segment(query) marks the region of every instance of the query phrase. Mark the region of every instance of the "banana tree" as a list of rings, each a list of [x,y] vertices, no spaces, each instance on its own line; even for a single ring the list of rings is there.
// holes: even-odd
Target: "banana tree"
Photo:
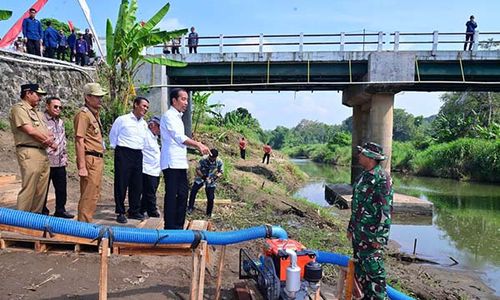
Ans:
[[[192,99],[193,101],[193,105],[194,127],[193,134],[197,132],[197,128],[200,121],[202,117],[206,114],[211,115],[217,119],[221,120],[222,116],[217,110],[225,106],[219,103],[209,105],[208,102],[209,97],[214,93],[210,92],[197,92],[199,91],[193,93]]]
[[[12,11],[4,10],[0,10],[0,21],[1,21],[9,19],[12,15]]]
[[[114,29],[110,19],[107,20],[106,32],[106,65],[102,64],[101,74],[103,74],[109,86],[111,105],[114,116],[109,116],[112,118],[123,113],[127,108],[129,100],[129,96],[134,93],[133,83],[136,73],[141,65],[146,62],[153,64],[163,65],[173,67],[185,67],[186,63],[173,60],[162,57],[146,57],[143,53],[146,48],[167,42],[174,38],[179,37],[187,33],[187,29],[183,29],[171,31],[161,30],[156,27],[166,15],[170,7],[169,3],[165,4],[153,17],[146,22],[137,22],[136,14],[138,7],[137,0],[122,0],[116,24]]]

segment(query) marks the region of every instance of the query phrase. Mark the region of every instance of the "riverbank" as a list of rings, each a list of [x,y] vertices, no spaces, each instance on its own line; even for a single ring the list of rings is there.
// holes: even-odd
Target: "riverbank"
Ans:
[[[221,231],[244,228],[267,223],[283,226],[292,238],[301,242],[309,248],[344,253],[350,253],[350,246],[345,236],[348,215],[332,215],[330,208],[321,208],[308,202],[295,199],[292,192],[305,181],[306,177],[289,162],[287,157],[275,151],[269,165],[262,165],[260,144],[251,144],[247,152],[248,160],[239,159],[237,144],[238,134],[214,132],[201,134],[197,137],[212,147],[217,147],[225,163],[226,173],[217,190],[217,198],[232,199],[232,204],[215,207],[213,221],[215,230]],[[97,291],[98,256],[94,254],[54,253],[38,254],[4,250],[0,252],[0,265],[4,271],[0,275],[0,280],[6,284],[0,285],[0,293],[11,299],[64,299],[68,297],[87,299],[95,298]],[[120,257],[112,259],[109,277],[109,290],[111,296],[127,299],[186,299],[189,288],[190,265],[188,259],[173,257]],[[477,279],[465,279],[469,283],[445,281],[450,272],[435,269],[436,274],[413,264],[409,265],[394,258],[388,258],[389,280],[394,287],[418,294],[424,290],[429,292],[429,297],[422,295],[421,299],[441,299],[440,295],[448,295],[448,299],[483,299],[492,296],[491,291]],[[232,299],[232,288],[238,280],[238,261],[239,249],[243,247],[258,252],[262,245],[261,241],[228,247],[224,269],[223,296],[227,299]],[[18,173],[11,132],[0,132],[1,171]],[[78,180],[75,175],[74,160],[69,165],[69,201],[78,201]],[[103,188],[101,205],[113,205],[111,178],[107,177]],[[337,276],[335,269],[327,267],[325,271],[325,291],[332,290]],[[209,267],[206,283],[207,295],[212,295],[215,272]],[[195,219],[203,218],[204,206],[200,205],[191,217]],[[28,288],[40,283],[55,273],[57,278],[39,286],[33,291]],[[190,155],[191,165],[195,164],[200,156]],[[163,194],[163,187],[158,193],[160,204]],[[461,278],[469,277],[464,274],[456,274]],[[479,289],[468,289],[471,284]],[[424,273],[430,275],[426,280]]]

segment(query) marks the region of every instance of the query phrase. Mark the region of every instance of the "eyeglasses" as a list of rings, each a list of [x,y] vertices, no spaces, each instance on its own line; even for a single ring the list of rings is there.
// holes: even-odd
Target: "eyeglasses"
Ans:
[[[62,110],[63,108],[63,106],[58,105],[54,105],[54,109],[58,109]]]

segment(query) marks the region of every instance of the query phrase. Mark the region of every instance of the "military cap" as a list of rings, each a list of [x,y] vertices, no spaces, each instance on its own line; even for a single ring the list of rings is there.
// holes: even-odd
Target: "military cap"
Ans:
[[[88,83],[83,86],[84,95],[103,96],[107,94],[107,92],[103,89],[99,83]]]
[[[366,143],[362,146],[357,146],[357,149],[360,153],[369,158],[379,161],[385,160],[387,158],[384,153],[382,147],[378,144],[373,142],[370,142]]]
[[[38,84],[28,83],[30,84],[25,84],[21,85],[21,92],[28,91],[32,91],[37,93],[43,95],[47,94],[47,92],[40,88]]]

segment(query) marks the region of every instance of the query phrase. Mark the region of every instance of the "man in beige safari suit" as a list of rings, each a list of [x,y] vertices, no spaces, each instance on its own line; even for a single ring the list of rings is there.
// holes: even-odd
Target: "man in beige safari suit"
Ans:
[[[95,212],[98,200],[100,199],[101,186],[104,163],[103,157],[105,148],[103,143],[102,126],[99,116],[99,111],[101,107],[103,97],[106,93],[98,83],[89,83],[84,86],[84,92],[85,104],[76,114],[74,120],[76,159],[78,171],[80,178],[80,190],[81,194],[78,207],[78,220],[89,223],[93,221],[93,216]]]
[[[47,93],[36,84],[25,84],[21,86],[21,101],[13,105],[9,118],[16,148],[16,153],[20,169],[22,180],[22,187],[17,198],[17,209],[37,213],[41,213],[44,206],[45,197],[48,188],[49,172],[49,164],[46,147],[56,147],[54,144],[54,138],[43,121],[43,114],[36,109],[41,97]]]

